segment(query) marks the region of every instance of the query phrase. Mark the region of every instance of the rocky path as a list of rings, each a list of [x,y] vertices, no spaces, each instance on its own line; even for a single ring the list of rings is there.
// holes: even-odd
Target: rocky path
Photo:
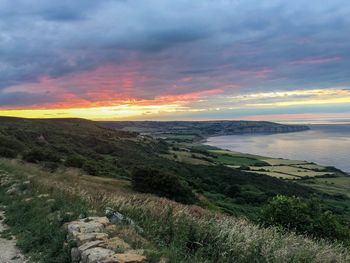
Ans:
[[[16,240],[14,239],[9,240],[0,237],[0,263],[22,263],[26,262],[23,256],[20,252],[16,246]],[[1,232],[7,229],[7,226],[3,223],[4,217],[4,212],[0,210],[0,232]]]

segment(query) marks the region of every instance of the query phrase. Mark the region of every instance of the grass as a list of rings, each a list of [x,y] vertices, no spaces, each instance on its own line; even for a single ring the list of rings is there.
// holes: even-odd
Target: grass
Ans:
[[[220,163],[226,165],[236,165],[245,166],[262,165],[266,164],[266,163],[258,159],[248,156],[244,155],[246,156],[238,155],[238,154],[227,151],[217,150],[210,150],[209,152],[213,154],[216,157],[215,160]]]
[[[292,180],[299,179],[299,178],[293,175],[285,174],[286,173],[281,173],[274,171],[249,171],[247,172],[256,173],[269,176],[281,179],[288,179]]]
[[[281,159],[271,158],[267,158],[262,160],[266,162],[270,165],[276,166],[277,165],[292,165],[307,164],[307,162],[305,161],[293,160]]]
[[[298,178],[307,176],[309,177],[313,177],[329,175],[330,176],[334,175],[334,173],[325,171],[323,172],[315,171],[307,169],[291,166],[283,165],[280,165],[276,166],[259,166],[255,167],[250,165],[250,169],[254,171],[258,171],[262,169],[266,171],[267,172],[271,172],[288,175],[293,176],[294,176],[294,179],[298,179]]]
[[[172,262],[339,262],[347,262],[350,258],[349,252],[344,247],[321,240],[313,240],[309,238],[291,233],[285,233],[273,228],[262,228],[242,218],[229,217],[219,213],[214,213],[196,206],[188,206],[150,195],[134,193],[127,186],[116,181],[114,187],[110,187],[114,179],[108,183],[104,180],[99,180],[90,176],[80,175],[74,172],[49,173],[40,169],[35,165],[20,164],[14,161],[0,160],[0,169],[12,174],[17,178],[30,177],[32,190],[37,194],[42,193],[48,193],[58,201],[52,208],[42,200],[37,200],[30,204],[25,204],[20,197],[13,198],[14,202],[1,191],[1,200],[9,205],[9,209],[6,214],[8,218],[8,222],[19,236],[23,247],[34,253],[39,247],[45,255],[57,255],[57,261],[46,260],[41,262],[65,262],[62,246],[62,235],[56,234],[61,232],[59,225],[49,226],[46,215],[61,211],[84,211],[87,207],[99,211],[105,206],[111,206],[135,220],[144,230],[144,236],[158,247],[154,257],[165,256]],[[24,216],[16,223],[20,215]]]
[[[64,246],[66,235],[64,228],[62,227],[64,223],[78,217],[78,215],[87,211],[86,205],[78,199],[71,200],[68,196],[56,193],[49,198],[54,198],[54,202],[47,202],[47,199],[37,197],[39,193],[34,186],[29,186],[26,190],[26,194],[19,196],[10,196],[5,193],[5,189],[0,188],[0,203],[7,206],[5,223],[11,227],[6,236],[16,235],[17,245],[21,251],[29,256],[32,262],[63,263],[70,262],[70,251],[68,246]]]
[[[346,195],[344,196],[350,197],[350,178],[349,176],[347,177],[326,178],[317,178],[313,180],[309,180],[304,183],[311,187],[328,194]]]

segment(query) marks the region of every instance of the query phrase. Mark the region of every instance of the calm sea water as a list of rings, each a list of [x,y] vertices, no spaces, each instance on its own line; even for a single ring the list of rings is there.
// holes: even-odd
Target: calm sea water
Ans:
[[[244,135],[224,136],[212,137],[208,138],[206,144],[222,148],[240,152],[280,158],[311,161],[323,165],[330,166],[334,166],[350,173],[350,125],[309,125],[311,130],[301,132],[266,135]]]

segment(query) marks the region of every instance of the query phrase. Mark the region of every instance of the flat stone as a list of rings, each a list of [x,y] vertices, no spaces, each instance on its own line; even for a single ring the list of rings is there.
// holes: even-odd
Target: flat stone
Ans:
[[[103,262],[104,259],[108,257],[113,255],[115,252],[109,249],[107,249],[99,247],[96,247],[89,249],[82,252],[81,257],[81,263],[98,263]]]
[[[111,224],[108,218],[106,217],[88,217],[84,219],[79,220],[82,221],[88,222],[87,221],[100,223],[101,224],[105,226],[107,226]]]
[[[108,239],[108,234],[104,233],[77,233],[74,235],[78,245],[79,246],[91,241],[100,240],[104,241]]]
[[[49,196],[49,194],[41,194],[36,197],[40,198],[48,198]]]
[[[104,244],[104,242],[100,240],[94,240],[96,241],[91,241],[84,244],[78,247],[78,249],[81,253],[82,252],[89,249],[100,246],[100,245]]]
[[[74,221],[70,223],[69,223],[67,228],[69,234],[73,234],[74,237],[74,233],[99,233],[103,232],[104,228],[103,224],[92,221],[88,222],[78,221]]]
[[[108,257],[101,261],[101,263],[142,263],[146,262],[146,257],[141,255],[128,253],[118,253]]]

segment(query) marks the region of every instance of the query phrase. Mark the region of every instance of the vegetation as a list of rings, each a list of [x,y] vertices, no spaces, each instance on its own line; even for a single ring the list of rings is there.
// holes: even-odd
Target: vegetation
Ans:
[[[349,243],[350,238],[350,230],[341,223],[341,219],[328,210],[325,210],[321,205],[322,203],[320,199],[315,198],[304,200],[298,197],[276,196],[264,207],[259,220],[266,226],[276,226],[291,230],[301,234],[305,234],[311,236],[325,238],[331,240],[337,240]]]
[[[59,119],[37,120],[10,118],[0,118],[0,136],[5,139],[0,142],[0,147],[16,150],[16,155],[26,161],[40,164],[49,171],[53,171],[61,166],[80,168],[90,175],[125,179],[130,181],[134,170],[142,169],[151,170],[160,175],[172,175],[174,181],[175,176],[180,190],[190,187],[191,191],[168,193],[157,192],[161,195],[185,202],[189,202],[190,198],[183,199],[183,192],[198,192],[210,200],[208,204],[231,214],[243,214],[255,218],[261,205],[271,197],[278,194],[306,196],[312,192],[308,187],[286,182],[266,176],[249,173],[236,169],[229,168],[222,165],[220,156],[204,149],[196,151],[190,148],[185,150],[189,152],[190,162],[181,162],[181,158],[169,158],[172,154],[172,150],[178,146],[132,132],[120,131],[102,127],[91,121],[76,119]],[[242,162],[254,162],[256,165],[263,162],[255,160],[251,157],[238,158],[229,156],[231,163],[238,159]],[[201,160],[193,164],[193,160]],[[156,193],[152,188],[152,193]]]
[[[91,121],[76,119],[30,120],[0,117],[0,152],[3,157],[17,158],[29,162],[22,164],[3,161],[3,169],[14,174],[31,175],[34,179],[31,194],[48,190],[59,202],[58,211],[72,210],[76,216],[79,210],[93,209],[99,211],[105,206],[112,206],[134,219],[145,231],[145,237],[158,247],[157,253],[164,254],[178,262],[201,262],[205,261],[228,262],[233,258],[238,262],[258,261],[263,256],[268,262],[294,261],[309,262],[325,256],[321,250],[327,251],[335,258],[343,258],[346,253],[336,245],[331,245],[325,241],[315,241],[283,231],[292,231],[315,238],[324,238],[333,242],[344,241],[348,237],[350,209],[350,199],[347,188],[341,188],[339,179],[349,178],[340,171],[321,167],[311,163],[267,158],[258,156],[221,151],[215,148],[185,143],[175,143],[131,132],[102,127]],[[32,209],[40,215],[50,212],[48,206],[39,200],[28,206],[22,199],[6,201],[6,193],[2,197],[9,206],[9,224],[14,225],[16,220],[11,221],[11,213],[15,216],[17,210],[30,215]],[[332,183],[323,183],[320,177],[306,177],[302,180],[293,180],[299,171],[321,173],[328,178],[321,178]],[[57,254],[59,259],[65,252],[53,244],[47,255]],[[266,228],[261,228],[248,221],[227,215],[243,216],[256,223],[261,222]],[[22,222],[23,226],[18,226],[18,235],[21,231],[30,232],[31,227]],[[64,220],[60,220],[48,233],[59,231]],[[283,180],[269,175],[275,166]],[[300,251],[287,247],[288,241],[300,245]],[[322,204],[318,207],[305,199],[318,198]],[[163,198],[159,199],[151,193],[193,206],[185,206]],[[41,240],[27,250],[36,252],[40,248]],[[79,208],[70,207],[63,204],[76,202],[84,206]],[[285,218],[280,209],[288,208],[289,217]],[[288,222],[291,217],[295,225]],[[36,167],[32,172],[28,167]],[[26,241],[30,236],[22,236]],[[11,205],[17,209],[11,210]],[[35,223],[29,220],[28,224]]]
[[[138,169],[133,173],[132,178],[132,187],[137,191],[147,193],[152,193],[161,196],[169,198],[179,202],[186,203],[192,203],[195,201],[195,197],[191,190],[185,182],[179,180],[175,175],[162,173],[157,170],[151,169]]]
[[[13,206],[21,207],[22,205],[26,207],[22,212],[34,215],[34,210],[51,208],[44,213],[49,213],[49,218],[56,218],[57,208],[63,211],[74,211],[72,217],[77,217],[79,212],[87,214],[87,209],[93,209],[99,211],[107,205],[132,218],[143,230],[143,236],[153,243],[156,247],[152,252],[148,251],[151,262],[157,262],[161,256],[168,258],[170,263],[185,262],[271,262],[348,262],[350,254],[344,247],[321,240],[317,241],[291,233],[284,233],[273,227],[263,228],[257,226],[244,219],[226,216],[219,213],[213,213],[196,206],[187,206],[162,198],[132,192],[116,179],[106,179],[98,177],[76,175],[71,169],[49,173],[42,170],[36,166],[3,160],[0,163],[0,170],[6,171],[18,179],[26,173],[31,181],[26,195],[14,202],[10,202],[13,197],[1,195],[1,200],[7,199],[8,209],[6,216],[17,213]],[[55,245],[55,241],[48,241],[42,252],[43,262],[64,262],[66,253],[64,247]],[[24,243],[29,244],[37,239],[32,235],[27,234],[20,236],[19,227],[23,230],[31,229],[30,225],[36,223],[25,216],[27,220],[23,220],[21,226],[15,226],[15,220],[8,220],[9,224],[14,228],[18,227],[18,234]],[[33,233],[41,236],[40,240],[47,240],[45,233],[50,233],[49,236],[56,235],[58,240],[61,228],[52,227],[52,231],[46,231],[45,226],[37,225],[37,229]],[[43,201],[37,200],[27,205],[21,204],[29,196],[35,195],[36,200],[43,193],[49,194],[50,198],[54,198],[58,202],[48,206],[47,199]],[[40,242],[34,242],[27,252],[34,253],[40,246]],[[43,223],[47,223],[41,213],[36,219]],[[51,253],[56,256],[52,261],[45,257]],[[66,220],[61,220],[59,226]],[[72,207],[75,203],[77,207]]]

